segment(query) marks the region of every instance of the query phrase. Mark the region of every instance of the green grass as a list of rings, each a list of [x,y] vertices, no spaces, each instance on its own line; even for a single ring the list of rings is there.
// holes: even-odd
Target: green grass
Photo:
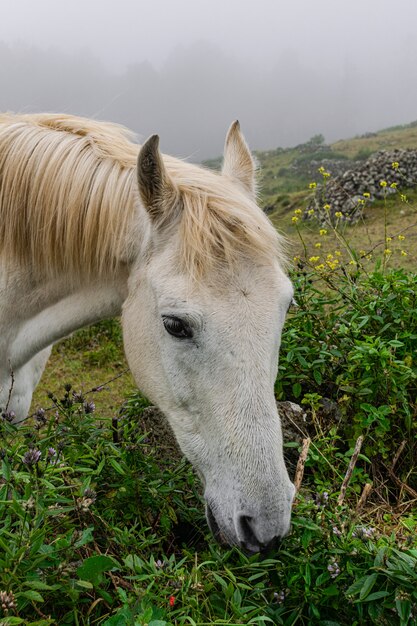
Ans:
[[[307,412],[306,428],[312,440],[306,463],[303,486],[295,501],[292,531],[279,548],[264,559],[215,545],[204,520],[200,483],[188,463],[147,434],[140,415],[148,402],[136,392],[123,355],[120,324],[114,319],[85,329],[57,345],[34,399],[33,408],[51,408],[18,430],[2,419],[0,425],[0,624],[36,626],[58,625],[151,626],[228,624],[356,626],[372,624],[392,626],[414,624],[417,619],[417,520],[414,494],[417,490],[417,353],[416,196],[410,193],[407,205],[394,196],[366,208],[363,222],[321,236],[315,222],[292,223],[293,210],[304,207],[309,193],[303,181],[279,180],[274,175],[301,152],[278,150],[265,155],[264,204],[273,203],[272,220],[292,241],[291,255],[299,257],[292,271],[298,306],[291,311],[283,332],[276,396],[300,403]],[[341,487],[358,435],[365,437],[362,449],[354,468],[343,503],[337,504]],[[349,148],[337,144],[337,151],[347,155],[370,149],[372,139],[355,139]],[[300,444],[289,441],[285,446],[289,469],[293,472]],[[414,135],[413,127],[382,132],[379,141]],[[319,271],[316,267],[339,250],[338,264]],[[372,481],[373,489],[365,504],[358,508],[361,492]],[[382,255],[387,236],[392,236],[392,255]],[[359,251],[374,248],[370,261]],[[330,402],[335,409],[328,414],[323,408]],[[397,240],[400,232],[406,233],[406,240]],[[321,261],[309,261],[316,254]]]
[[[344,250],[344,245],[340,238],[340,234],[357,249],[373,253],[374,257],[380,255],[385,247],[385,230],[392,241],[389,245],[392,252],[388,260],[388,265],[392,267],[404,267],[412,269],[417,268],[417,191],[407,193],[408,201],[404,204],[397,195],[388,196],[386,201],[378,201],[366,207],[362,219],[352,225],[345,224],[340,226],[337,233],[329,227],[325,236],[320,236],[320,226],[316,220],[299,221],[296,226],[291,220],[294,210],[306,207],[311,192],[302,192],[294,195],[289,206],[279,206],[268,215],[278,229],[286,235],[289,243],[290,256],[304,256],[304,245],[310,256],[319,254],[323,258],[330,253],[334,254],[336,250]],[[403,241],[398,240],[398,235],[406,237]],[[317,243],[321,244],[321,248],[314,248]],[[407,256],[400,254],[403,249]],[[346,259],[346,248],[344,254]]]
[[[391,150],[399,148],[405,149],[410,148],[416,149],[417,145],[417,126],[414,122],[413,124],[382,130],[370,137],[364,136],[346,140],[341,140],[331,145],[333,149],[349,158],[357,158],[357,155],[364,151],[371,153],[381,150]]]
[[[368,458],[362,455],[354,471],[345,503],[337,505],[337,497],[352,451],[334,425],[324,433],[322,423],[314,438],[307,461],[304,488],[295,503],[292,532],[279,549],[263,559],[215,545],[204,522],[199,483],[189,465],[181,458],[163,455],[157,445],[151,444],[137,424],[145,403],[138,395],[129,399],[117,424],[88,407],[69,385],[56,397],[49,398],[55,409],[18,431],[5,421],[0,422],[2,440],[0,482],[0,587],[3,608],[2,625],[46,626],[50,624],[163,626],[189,624],[258,624],[311,625],[408,624],[417,603],[417,548],[415,534],[417,520],[409,508],[400,520],[395,511],[386,509],[380,522],[371,509],[361,514],[355,510],[362,487],[370,479]],[[288,351],[295,319],[307,330],[301,311],[294,315],[284,340],[287,358],[284,364],[290,397],[292,364]],[[311,394],[305,396],[310,406],[319,406]],[[319,384],[307,366],[306,374]],[[312,383],[305,380],[306,388],[312,389]]]
[[[84,393],[89,392],[89,397],[93,397],[101,417],[110,418],[117,414],[122,403],[127,395],[133,392],[136,388],[125,359],[123,350],[121,329],[119,320],[108,320],[77,332],[71,337],[60,342],[54,347],[53,352],[42,378],[41,383],[35,391],[32,404],[32,412],[39,407],[49,406],[48,392],[58,393],[64,383],[69,381],[80,391]],[[98,387],[100,391],[90,391]]]
[[[293,273],[298,307],[291,312],[283,333],[279,375],[276,385],[276,397],[301,402],[308,414],[307,427],[312,438],[302,489],[295,502],[292,534],[265,559],[217,546],[207,531],[198,481],[188,463],[160,446],[142,429],[140,415],[147,402],[136,394],[129,397],[117,422],[87,404],[101,394],[80,398],[77,386],[64,389],[47,399],[53,409],[17,431],[6,421],[0,422],[2,446],[0,453],[0,588],[3,607],[2,623],[45,626],[49,624],[163,626],[189,624],[236,624],[329,625],[380,624],[406,626],[417,609],[417,519],[410,490],[417,490],[415,429],[417,425],[417,334],[417,274],[403,270],[391,270],[378,264],[371,270],[341,268],[323,276],[305,264]],[[86,343],[114,358],[110,343],[119,341],[119,325],[107,322],[73,337],[67,347],[84,351]],[[338,505],[338,496],[358,435],[365,437],[362,452],[355,465],[344,502]],[[358,510],[359,496],[371,480],[375,488],[364,507]],[[287,442],[288,467],[293,467],[298,444]],[[339,407],[330,417],[322,411],[324,397]],[[393,478],[388,470],[395,454],[401,448]]]

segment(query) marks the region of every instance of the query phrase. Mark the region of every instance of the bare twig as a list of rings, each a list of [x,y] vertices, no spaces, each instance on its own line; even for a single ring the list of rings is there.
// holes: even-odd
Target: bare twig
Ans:
[[[101,384],[92,388],[84,393],[84,395],[87,395],[91,393],[102,391],[109,384],[113,382],[123,376],[128,372],[129,372],[129,368],[127,368],[123,370],[118,374],[112,378]]]
[[[337,503],[339,506],[343,503],[348,485],[349,483],[360,452],[364,437],[362,435],[358,437],[355,446],[354,451],[352,456],[346,473],[343,481]]]
[[[407,444],[407,440],[403,440],[400,445],[395,455],[391,465],[391,471],[394,471],[394,469],[403,451],[406,444]]]
[[[11,378],[11,382],[8,395],[8,398],[4,412],[7,413],[10,404],[12,392],[14,387],[15,380],[14,376],[14,372],[11,365],[10,360],[9,362],[9,366]]]
[[[402,502],[397,505],[398,508],[409,508],[417,506],[417,498],[413,499],[415,500],[409,500],[405,502]]]
[[[311,441],[312,440],[308,437],[303,440],[302,449],[297,463],[295,475],[294,484],[297,494],[300,489],[304,473],[305,464],[307,457]]]
[[[361,511],[366,503],[367,499],[373,488],[373,484],[371,483],[366,483],[364,487],[356,508],[357,512]]]
[[[394,472],[393,472],[391,468],[386,468],[390,477],[396,484],[414,498],[417,498],[417,491],[415,490],[396,476]]]

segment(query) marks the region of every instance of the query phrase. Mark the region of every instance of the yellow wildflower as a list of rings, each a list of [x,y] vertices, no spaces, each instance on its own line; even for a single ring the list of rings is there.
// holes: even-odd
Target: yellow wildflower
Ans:
[[[355,260],[350,260],[349,262],[349,266],[350,265],[356,266],[357,264]]]
[[[379,184],[380,184],[381,187],[385,188],[387,186],[387,182],[385,180],[381,180]]]
[[[317,183],[316,182],[312,182],[309,184],[309,188],[312,189],[316,189],[317,185]]]
[[[329,253],[327,255],[327,259],[333,259],[333,254]]]
[[[399,165],[399,163],[395,161],[395,162],[392,163],[392,168],[394,169],[398,169]]]
[[[311,216],[312,215],[314,215],[315,211],[314,209],[309,209],[307,213]]]
[[[392,241],[392,237],[388,237],[390,236],[386,237],[386,242],[391,242]]]
[[[330,210],[331,206],[330,208],[330,204],[326,204],[322,207],[327,211]]]
[[[320,229],[319,234],[321,235],[319,236],[323,236],[327,235],[328,231],[325,229]]]
[[[338,211],[335,214],[336,217],[339,218],[343,217],[343,216],[342,212]]]
[[[320,249],[322,245],[321,242],[317,242],[313,245],[315,245],[315,247],[319,249],[319,247]]]
[[[336,250],[335,253],[336,256],[340,257],[342,254],[340,250]]]
[[[399,236],[398,234],[398,240],[401,241],[405,240],[405,236],[400,234]]]
[[[300,209],[296,209],[294,212],[295,215],[300,215],[302,214],[302,210]]]
[[[384,251],[384,255],[390,255],[392,252],[392,250],[388,248],[387,247]]]
[[[400,194],[400,197],[401,201],[406,202],[407,202],[407,196],[404,194]]]
[[[298,256],[294,256],[293,259],[294,262],[296,263],[300,261],[300,257]]]
[[[322,165],[318,170],[318,171],[320,174],[324,174],[325,170],[325,169]]]
[[[337,269],[338,261],[336,258],[334,261],[327,261],[327,264],[330,269],[333,270]]]
[[[401,250],[401,255],[403,256],[407,256],[407,252],[403,250]]]
[[[315,265],[315,269],[319,271],[321,271],[325,269],[325,265],[324,264],[320,264],[316,266]]]
[[[320,260],[320,257],[318,256],[311,256],[309,259],[310,263],[315,263]]]
[[[399,183],[394,182],[390,184],[390,188],[396,189],[398,184]]]
[[[364,192],[363,195],[365,198],[370,198],[370,193],[368,192]]]
[[[292,222],[296,224],[299,220],[300,219],[296,216],[293,216],[292,218]]]

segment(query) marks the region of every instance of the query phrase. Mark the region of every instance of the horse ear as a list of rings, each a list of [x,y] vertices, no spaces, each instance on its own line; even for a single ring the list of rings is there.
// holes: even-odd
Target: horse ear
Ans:
[[[137,164],[137,177],[140,195],[143,203],[151,218],[155,220],[161,220],[167,205],[173,201],[174,191],[174,186],[167,173],[159,148],[159,135],[152,135],[142,146],[139,153]]]
[[[255,164],[248,146],[240,129],[239,120],[235,120],[229,129],[226,137],[222,173],[236,180],[253,196],[256,194],[255,175]]]

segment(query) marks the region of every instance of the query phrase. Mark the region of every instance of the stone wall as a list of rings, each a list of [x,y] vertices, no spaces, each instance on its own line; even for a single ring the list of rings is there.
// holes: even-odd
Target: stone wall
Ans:
[[[326,171],[330,171],[333,177],[338,177],[343,175],[346,171],[350,170],[356,166],[357,162],[349,159],[335,159],[326,158],[322,159],[316,159],[308,162],[300,160],[296,160],[292,163],[291,168],[300,178],[306,178],[309,180],[313,181],[317,179],[317,174],[320,167],[324,167]]]
[[[356,221],[362,214],[364,200],[368,203],[392,193],[412,187],[417,185],[417,150],[411,149],[397,149],[390,151],[379,151],[367,159],[342,173],[334,173],[331,167],[321,164],[331,175],[324,184],[319,184],[306,210],[305,217],[309,217],[309,210],[314,209],[316,217],[324,223],[329,217],[335,222],[335,212],[341,212],[345,220]],[[381,187],[381,181],[385,181],[387,185]],[[323,209],[324,205],[330,205],[330,209]],[[393,167],[393,163],[399,163],[398,168]],[[369,197],[363,195],[369,193]]]

